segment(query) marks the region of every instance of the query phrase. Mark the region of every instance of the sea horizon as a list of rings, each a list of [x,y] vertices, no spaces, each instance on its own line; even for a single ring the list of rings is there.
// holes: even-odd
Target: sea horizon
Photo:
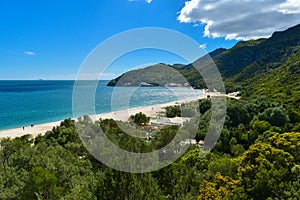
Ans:
[[[61,121],[68,118],[77,118],[80,116],[73,116],[72,107],[72,97],[75,80],[0,80],[0,117],[1,119],[0,130],[5,130],[23,127],[33,125]],[[99,80],[97,90],[95,96],[95,113],[83,113],[81,116],[85,114],[101,114],[121,110],[164,103],[175,101],[189,97],[191,90],[187,88],[174,88],[171,90],[177,90],[176,97],[170,89],[161,86],[151,87],[139,87],[133,94],[128,105],[129,106],[120,105],[114,106],[112,110],[111,100],[112,94],[115,87],[106,86],[109,80]],[[125,92],[131,90],[130,87],[118,87]],[[197,90],[198,95],[203,95],[202,90]],[[82,81],[97,81],[95,80],[79,80]]]

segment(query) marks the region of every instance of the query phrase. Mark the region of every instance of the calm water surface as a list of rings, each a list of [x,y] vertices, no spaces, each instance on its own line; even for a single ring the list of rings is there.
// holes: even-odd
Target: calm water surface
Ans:
[[[61,120],[79,116],[73,116],[72,109],[72,98],[74,81],[0,81],[0,130],[25,126],[32,124],[37,124]],[[172,90],[164,87],[139,87],[132,95],[129,102],[129,108],[135,107],[151,105],[173,101],[193,96],[195,94],[191,94],[191,89],[183,88],[172,88]],[[111,100],[112,95],[115,88],[106,86],[107,81],[100,81],[95,95],[95,110],[97,114],[104,113],[112,111]],[[119,110],[126,109],[127,106],[120,104],[114,104],[113,110]],[[132,92],[132,88],[123,87],[116,90],[125,92]],[[122,97],[117,95],[113,99],[117,101],[122,101]],[[87,80],[85,87],[89,88],[89,83]],[[200,90],[196,93],[203,94]],[[174,90],[176,91],[176,95],[174,94]]]

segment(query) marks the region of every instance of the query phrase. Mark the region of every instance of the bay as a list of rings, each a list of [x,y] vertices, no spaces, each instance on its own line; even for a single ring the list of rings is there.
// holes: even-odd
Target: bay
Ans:
[[[32,81],[0,81],[0,130],[13,128],[56,121],[62,120],[68,118],[79,117],[77,116],[73,116],[72,107],[72,100],[74,81],[57,81],[36,80]],[[99,81],[95,95],[95,113],[99,114],[129,108],[159,104],[178,100],[190,97],[196,93],[194,89],[192,93],[190,88],[178,88],[156,87],[137,87],[133,93],[132,92],[132,88],[128,87],[117,88],[118,92],[127,93],[132,93],[129,100],[129,102],[113,104],[113,110],[112,107],[112,99],[117,102],[122,102],[124,100],[122,96],[115,92],[117,87],[112,87],[106,86],[108,81]],[[202,90],[197,90],[197,95],[203,95]],[[86,81],[87,90],[90,83]]]

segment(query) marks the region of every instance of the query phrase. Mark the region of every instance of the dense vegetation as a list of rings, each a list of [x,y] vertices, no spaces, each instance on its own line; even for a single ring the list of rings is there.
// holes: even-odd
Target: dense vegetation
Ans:
[[[259,96],[238,101],[234,100],[228,101],[226,122],[220,138],[213,151],[204,157],[200,156],[204,153],[199,147],[193,146],[176,162],[158,171],[142,174],[133,174],[116,171],[107,167],[95,159],[87,152],[78,135],[73,121],[69,119],[62,122],[60,126],[55,128],[44,135],[33,138],[27,135],[16,139],[1,139],[0,162],[0,198],[5,199],[198,199],[297,199],[300,194],[300,149],[299,108],[292,108],[291,105],[273,101],[266,97]],[[176,126],[161,130],[150,143],[143,139],[132,137],[122,131],[114,120],[107,119],[93,123],[94,128],[101,127],[109,139],[124,149],[135,152],[148,152],[163,147],[174,137],[178,130]],[[201,113],[199,126],[196,139],[200,140],[204,139],[210,117],[210,100],[199,101],[199,109]],[[92,123],[87,116],[79,120],[83,123]],[[141,116],[144,120],[144,115],[139,114],[135,117]],[[294,113],[292,118],[288,113]]]
[[[86,149],[79,137],[74,121],[68,119],[42,136],[32,138],[28,135],[13,139],[2,139],[0,143],[0,199],[200,199],[251,199],[255,200],[272,199],[300,199],[300,82],[299,78],[300,60],[299,47],[295,47],[294,39],[299,46],[299,33],[296,37],[291,37],[291,31],[299,30],[299,26],[284,33],[275,33],[271,39],[245,42],[239,43],[230,51],[242,53],[240,48],[245,49],[250,48],[249,53],[253,52],[254,47],[259,49],[265,44],[271,56],[276,51],[276,59],[260,52],[263,63],[258,62],[250,67],[244,67],[232,72],[233,76],[225,80],[228,88],[234,90],[238,88],[242,93],[242,100],[228,100],[226,119],[221,135],[212,152],[207,153],[196,146],[191,146],[186,153],[175,162],[168,166],[157,171],[141,174],[134,174],[116,171],[97,161]],[[179,127],[173,126],[161,130],[150,140],[131,136],[145,133],[132,123],[117,122],[111,119],[100,120],[94,123],[85,115],[78,123],[91,124],[91,132],[101,127],[108,138],[122,148],[132,152],[149,152],[164,146],[176,135]],[[211,116],[211,102],[208,98],[198,102],[197,108],[201,114],[196,136],[197,141],[204,140]],[[178,116],[185,112],[192,112],[186,104],[180,107],[168,108],[169,115]],[[148,117],[140,113],[130,118],[138,125],[148,121]],[[223,51],[215,56],[222,60],[229,51]],[[242,75],[244,70],[253,75],[246,78]],[[127,135],[120,126],[135,133]],[[249,59],[244,59],[241,63],[248,63]],[[285,59],[281,59],[280,55],[286,55]]]
[[[138,86],[142,83],[147,83],[153,86],[163,86],[168,84],[169,83],[175,83],[179,84],[183,86],[187,82],[177,70],[176,64],[175,67],[161,63],[162,64],[158,64],[145,68],[137,69],[126,73],[113,80],[108,83],[108,86]]]

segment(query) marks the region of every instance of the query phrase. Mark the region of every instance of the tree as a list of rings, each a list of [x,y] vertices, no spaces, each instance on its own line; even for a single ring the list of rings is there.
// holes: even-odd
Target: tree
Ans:
[[[229,118],[229,122],[228,119],[226,125],[237,127],[241,124],[247,125],[250,121],[251,119],[249,114],[245,107],[239,103],[235,103],[237,102],[232,103],[230,102],[227,106],[227,114]]]
[[[300,132],[287,132],[289,133],[278,134],[278,133],[267,139],[268,143],[269,143],[276,148],[284,150],[286,152],[290,153],[294,158],[296,163],[299,164],[300,164]]]
[[[44,143],[40,143],[32,147],[36,149],[30,161],[31,170],[30,171],[30,177],[36,176],[36,178],[29,181],[26,185],[30,187],[35,184],[37,185],[40,184],[42,185],[39,191],[37,191],[35,186],[28,190],[34,192],[39,192],[42,196],[45,187],[51,186],[54,192],[48,195],[52,195],[61,197],[67,196],[74,193],[75,188],[83,190],[85,194],[92,193],[94,189],[95,185],[95,180],[94,174],[92,170],[92,165],[90,161],[86,158],[73,154],[69,151],[63,147],[56,144],[48,145]],[[48,181],[39,183],[39,176]],[[31,195],[32,193],[28,194]]]
[[[199,100],[199,110],[201,114],[203,114],[210,109],[212,104],[210,99],[203,99]]]
[[[182,107],[178,106],[174,105],[176,106],[168,106],[164,109],[166,109],[166,115],[168,118],[181,117],[181,108]]]
[[[173,126],[163,129],[155,135],[154,139],[151,140],[151,142],[153,145],[155,149],[159,149],[165,146],[171,142],[171,141],[176,135],[178,131],[178,127],[176,126]]]
[[[28,199],[53,199],[57,198],[60,194],[61,190],[61,188],[57,187],[57,177],[53,174],[51,173],[47,170],[40,167],[35,167],[30,171],[29,178],[29,182],[25,185],[27,186],[24,191],[24,196]]]
[[[282,107],[276,107],[272,108],[269,108],[264,111],[264,112],[259,115],[259,119],[262,120],[267,121],[271,123],[271,125],[280,127],[282,126],[289,121],[289,118],[287,114],[286,113],[285,109]]]
[[[18,169],[17,167],[11,167],[5,164],[4,166],[0,166],[0,199],[18,199],[23,190],[25,185],[28,178],[28,173],[27,171],[22,169]]]
[[[144,114],[141,112],[138,113],[134,115],[131,115],[130,118],[135,124],[140,125],[138,126],[145,125],[147,123],[149,123],[150,119],[150,117],[148,117]]]
[[[253,145],[241,156],[240,161],[240,166],[238,170],[238,175],[241,182],[241,186],[247,195],[247,199],[254,199],[261,200],[271,198],[283,199],[285,192],[289,190],[288,186],[291,180],[291,168],[294,166],[293,161],[294,159],[292,155],[280,149],[275,148],[269,144],[259,142],[259,143]]]
[[[240,182],[239,180],[235,180],[230,178],[226,176],[222,176],[219,172],[214,176],[214,178],[213,182],[205,181],[200,185],[200,189],[199,193],[198,200],[211,200],[211,199],[215,200],[232,199],[234,189],[235,191]],[[243,199],[243,195],[240,195],[239,198]]]
[[[214,176],[218,173],[219,173],[223,176],[227,176],[231,178],[237,178],[238,163],[236,159],[226,158],[221,158],[210,162],[208,166],[208,172],[210,176]]]
[[[112,199],[119,200],[127,199],[128,200],[143,199],[148,200],[155,199],[159,200],[164,198],[161,191],[157,184],[156,180],[152,176],[150,173],[140,174],[127,173],[118,171],[108,168],[107,167],[104,171],[103,177],[98,185],[97,194],[98,199],[108,200]]]
[[[287,111],[290,121],[290,122],[296,124],[294,123],[300,122],[300,112],[296,110],[296,109],[292,107],[293,108],[291,108]]]
[[[193,104],[184,104],[181,106],[182,112],[181,116],[184,117],[194,117],[196,115],[197,111]]]
[[[253,131],[257,132],[259,134],[263,134],[263,133],[271,128],[271,124],[270,123],[266,121],[262,121],[256,120],[252,125],[252,127]]]

